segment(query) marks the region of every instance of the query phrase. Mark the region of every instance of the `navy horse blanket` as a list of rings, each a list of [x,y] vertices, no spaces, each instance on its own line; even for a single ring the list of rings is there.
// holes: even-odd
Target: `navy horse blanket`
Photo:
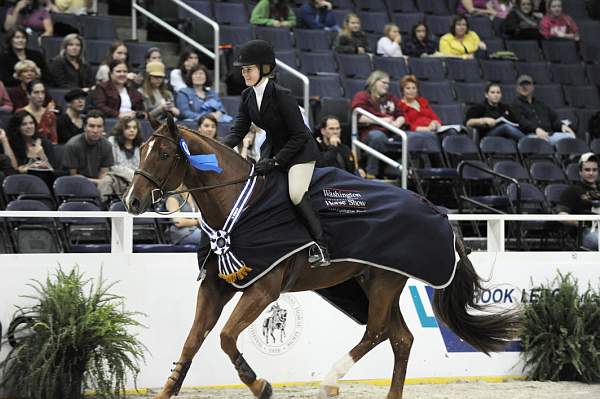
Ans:
[[[336,168],[315,168],[309,191],[313,207],[319,214],[330,251],[332,262],[354,261],[402,274],[421,281],[436,288],[443,288],[452,281],[456,265],[453,231],[446,215],[427,200],[413,192],[388,184],[366,180]],[[231,232],[230,250],[252,270],[247,275],[230,283],[238,288],[244,288],[252,284],[288,257],[312,245],[313,240],[296,214],[288,194],[287,173],[275,172],[268,175],[260,193],[243,212]],[[202,274],[205,263],[211,252],[208,239],[203,239],[198,254]]]

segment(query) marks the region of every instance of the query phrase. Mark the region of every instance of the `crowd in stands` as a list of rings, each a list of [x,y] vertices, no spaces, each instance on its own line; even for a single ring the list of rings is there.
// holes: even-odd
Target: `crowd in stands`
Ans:
[[[357,156],[343,140],[350,110],[360,107],[407,133],[409,137],[436,137],[441,146],[446,137],[464,135],[478,142],[487,137],[501,137],[517,143],[532,136],[556,146],[562,139],[578,137],[589,143],[587,120],[565,117],[562,107],[538,89],[553,84],[572,84],[557,80],[558,72],[548,80],[529,67],[517,68],[514,60],[523,65],[530,55],[517,51],[518,43],[532,44],[540,62],[533,57],[532,65],[547,69],[554,64],[544,62],[547,42],[573,44],[578,58],[567,65],[578,64],[582,71],[584,47],[590,40],[580,26],[583,16],[571,17],[564,5],[575,0],[476,0],[442,1],[446,11],[420,10],[421,2],[366,1],[338,0],[260,0],[248,8],[247,21],[257,29],[265,27],[294,34],[299,29],[327,32],[329,47],[322,54],[331,55],[333,70],[308,73],[312,77],[336,76],[338,94],[331,97],[347,99],[346,113],[318,112],[322,96],[314,95],[316,109],[303,111],[315,117],[313,131],[323,154],[320,166],[335,166],[366,178],[384,178],[385,166],[374,156]],[[0,65],[0,112],[6,122],[0,133],[0,171],[3,175],[47,172],[53,176],[83,175],[95,184],[104,199],[123,192],[139,162],[139,150],[148,118],[163,119],[169,114],[215,139],[234,119],[238,110],[215,92],[211,71],[202,63],[198,51],[182,47],[177,65],[166,65],[160,46],[147,48],[143,61],[134,66],[128,42],[115,39],[101,62],[88,60],[88,39],[80,32],[64,32],[64,26],[54,25],[53,16],[62,13],[84,15],[90,11],[91,0],[18,0],[7,10],[3,23],[5,40]],[[388,155],[397,152],[396,135],[362,114],[359,118],[359,138],[374,149]],[[254,125],[238,150],[245,158],[258,161],[264,133]],[[195,222],[182,219],[175,222],[173,236],[181,242],[197,233]],[[63,37],[58,50],[53,53],[38,44],[53,36]],[[600,84],[600,68],[590,68],[585,83]],[[185,197],[167,203],[167,208],[194,207]],[[445,105],[458,105],[459,117],[441,113]],[[358,69],[343,74],[366,59],[367,72]],[[301,53],[293,66],[305,73]],[[461,97],[459,86],[479,90]],[[464,72],[462,77],[450,76],[451,66]],[[63,89],[60,99],[51,97],[51,89]],[[489,62],[497,70],[487,73],[484,63]],[[315,56],[321,53],[304,49],[302,54]],[[499,71],[506,67],[515,73],[506,75]],[[600,109],[600,104],[575,108]],[[450,100],[442,97],[447,86]],[[465,76],[475,70],[478,76]],[[546,61],[556,61],[549,54]]]

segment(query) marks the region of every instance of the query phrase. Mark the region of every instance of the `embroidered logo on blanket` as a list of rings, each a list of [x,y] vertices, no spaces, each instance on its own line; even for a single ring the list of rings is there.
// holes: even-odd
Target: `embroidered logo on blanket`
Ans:
[[[361,213],[366,212],[368,206],[366,198],[364,198],[361,192],[357,190],[346,190],[335,188],[323,188],[323,197],[325,206],[330,210],[340,213]]]

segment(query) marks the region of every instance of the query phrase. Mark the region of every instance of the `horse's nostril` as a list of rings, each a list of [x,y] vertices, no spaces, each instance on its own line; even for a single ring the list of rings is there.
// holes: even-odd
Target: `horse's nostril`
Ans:
[[[129,207],[131,211],[136,213],[139,212],[140,206],[140,201],[136,198],[134,197],[130,200]]]

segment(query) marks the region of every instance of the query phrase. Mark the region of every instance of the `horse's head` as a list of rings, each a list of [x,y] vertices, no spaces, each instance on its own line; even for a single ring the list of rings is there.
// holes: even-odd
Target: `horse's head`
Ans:
[[[156,130],[140,148],[140,165],[134,176],[130,187],[126,190],[123,201],[127,211],[133,214],[139,214],[148,210],[162,196],[163,192],[176,189],[182,183],[187,166],[186,158],[179,146],[179,141],[181,134],[172,117],[168,116],[167,123],[161,125],[151,119],[152,126]]]

